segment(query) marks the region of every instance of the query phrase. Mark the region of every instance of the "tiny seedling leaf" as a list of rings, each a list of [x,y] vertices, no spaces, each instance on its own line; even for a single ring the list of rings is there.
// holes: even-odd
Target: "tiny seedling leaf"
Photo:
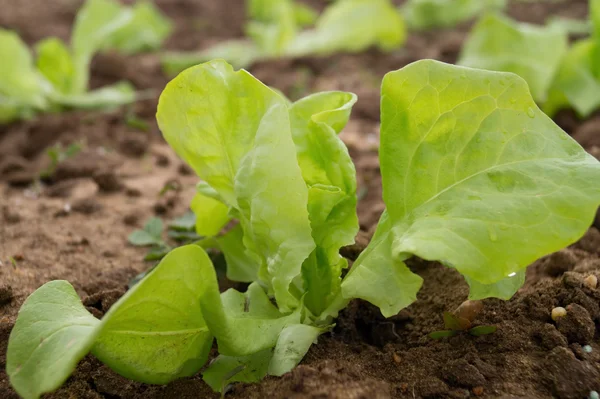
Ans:
[[[497,327],[484,325],[485,326],[480,326],[474,327],[469,330],[469,334],[475,336],[479,336],[491,334],[497,331]]]
[[[453,330],[442,330],[440,331],[436,331],[429,333],[429,337],[436,340],[451,337],[458,335],[461,331]]]

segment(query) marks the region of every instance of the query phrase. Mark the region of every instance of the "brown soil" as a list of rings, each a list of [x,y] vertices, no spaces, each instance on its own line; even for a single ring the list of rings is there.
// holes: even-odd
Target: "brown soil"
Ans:
[[[459,274],[438,264],[413,260],[409,266],[426,280],[415,304],[386,321],[372,305],[356,300],[341,315],[334,331],[320,338],[297,369],[281,378],[268,378],[260,384],[233,386],[227,397],[235,398],[498,398],[586,398],[591,390],[600,391],[600,289],[589,290],[581,280],[591,273],[600,277],[600,235],[598,222],[578,244],[538,261],[529,268],[526,286],[510,301],[485,300],[485,309],[475,322],[498,326],[497,333],[477,338],[465,335],[434,342],[426,334],[443,328],[442,312],[452,310],[466,299],[467,287]],[[127,245],[127,235],[154,214],[168,220],[185,212],[197,180],[162,141],[154,120],[156,96],[126,109],[103,113],[73,112],[0,127],[0,368],[0,398],[17,398],[4,371],[7,340],[20,305],[31,292],[50,279],[68,279],[98,317],[126,290],[129,280],[152,265],[142,260],[146,250]],[[361,54],[263,63],[250,69],[258,78],[296,98],[317,90],[336,89],[355,91],[361,99],[343,136],[357,165],[361,199],[359,209],[361,228],[359,246],[368,240],[383,208],[377,155],[379,107],[378,86],[383,74],[422,57],[454,62],[469,27],[467,23],[457,29],[413,34],[404,48],[386,56],[374,50]],[[163,386],[153,386],[127,381],[88,355],[61,389],[47,397],[58,398],[218,398],[202,381],[200,375]],[[157,0],[157,4],[176,21],[177,30],[166,46],[171,49],[192,49],[242,34],[243,0]],[[80,0],[0,0],[0,26],[16,29],[29,44],[52,34],[66,39]],[[140,89],[154,89],[157,96],[166,83],[155,55],[127,57],[109,53],[95,58],[92,75],[94,86],[127,78]],[[588,7],[585,0],[512,4],[510,14],[521,20],[540,22],[552,14],[584,19]],[[555,120],[593,154],[600,154],[600,113],[581,123],[569,112],[562,112]],[[32,183],[50,163],[45,149],[56,144],[80,143],[84,151],[60,165],[52,178]],[[549,317],[554,306],[569,307],[569,316],[556,324]],[[137,130],[124,122],[133,114],[150,125],[148,131]],[[159,195],[164,185],[176,180],[182,190]],[[581,349],[584,343],[592,346],[591,354]]]

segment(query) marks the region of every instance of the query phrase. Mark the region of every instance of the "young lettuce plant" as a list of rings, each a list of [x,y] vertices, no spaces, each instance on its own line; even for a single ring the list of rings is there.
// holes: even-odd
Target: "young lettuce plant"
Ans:
[[[456,268],[469,282],[472,300],[493,296],[508,299],[520,286],[526,265],[577,240],[590,225],[600,201],[600,164],[537,108],[524,80],[513,74],[469,69],[426,59],[386,75],[382,87],[381,168],[387,209],[371,242],[342,281],[341,272],[347,262],[338,255],[340,247],[352,241],[357,230],[355,173],[346,148],[336,135],[347,121],[355,95],[339,92],[317,93],[292,104],[243,70],[236,72],[222,60],[189,68],[170,83],[161,96],[157,118],[166,140],[204,181],[198,191],[220,211],[202,227],[214,236],[230,218],[239,222],[231,239],[237,249],[224,247],[229,267],[237,262],[245,267],[229,274],[242,281],[252,281],[245,294],[231,289],[219,295],[215,271],[204,250],[196,244],[177,248],[109,310],[101,321],[87,313],[72,287],[64,280],[47,283],[26,299],[10,337],[7,354],[7,371],[15,390],[28,399],[55,389],[67,378],[80,358],[90,351],[116,372],[138,381],[160,384],[198,372],[204,366],[214,337],[220,354],[204,372],[204,380],[216,390],[233,381],[253,382],[268,374],[278,376],[290,370],[299,362],[319,335],[328,330],[335,316],[354,297],[374,303],[388,318],[414,301],[423,279],[411,272],[403,261],[414,255]]]
[[[467,21],[487,11],[504,9],[506,5],[506,0],[410,0],[405,3],[401,9],[403,15],[409,28],[415,30],[423,30],[435,28],[448,28],[453,27],[462,22]]]
[[[300,8],[291,0],[254,0],[249,2],[249,15],[251,19],[247,26],[247,33],[250,39],[227,41],[197,53],[183,53],[175,52],[167,53],[162,57],[163,68],[168,74],[173,75],[188,67],[217,58],[223,58],[237,67],[246,67],[258,61],[278,58],[327,55],[337,52],[360,52],[372,46],[376,46],[385,51],[390,51],[402,45],[405,39],[405,29],[403,21],[390,0],[350,0],[338,1],[327,7],[323,14],[317,18],[306,8]],[[302,26],[311,24],[314,20],[316,27],[301,31]]]
[[[562,108],[572,107],[581,118],[587,117],[600,107],[600,0],[590,0],[590,17],[593,29],[592,37],[577,41],[571,47],[563,58],[556,76],[550,88],[548,99],[543,108],[546,113],[553,115]]]
[[[132,9],[122,6],[111,0],[88,0],[78,12],[73,29],[70,47],[61,40],[52,36],[41,41],[35,46],[35,60],[25,43],[13,32],[0,29],[0,56],[3,60],[3,73],[0,77],[0,123],[6,123],[16,119],[25,118],[41,111],[55,111],[64,108],[80,108],[89,109],[111,107],[129,103],[135,101],[135,92],[129,83],[122,82],[95,90],[88,90],[90,64],[94,54],[104,48],[116,48],[128,52],[155,45],[158,36],[163,37],[165,33],[165,25],[159,22],[155,8],[145,3],[140,3]],[[160,24],[162,28],[161,33],[156,32]]]
[[[495,14],[489,14],[482,17],[474,27],[463,46],[458,62],[461,65],[476,68],[515,73],[527,81],[534,99],[540,104],[546,101],[549,89],[567,50],[568,39],[566,31],[555,23],[544,27],[525,23],[515,22],[507,17]]]

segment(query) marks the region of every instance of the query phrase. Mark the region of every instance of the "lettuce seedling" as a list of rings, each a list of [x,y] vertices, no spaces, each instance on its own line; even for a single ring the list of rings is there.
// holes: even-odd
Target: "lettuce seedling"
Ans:
[[[422,282],[421,278],[410,271],[404,261],[412,256],[439,262],[460,272],[470,286],[469,299],[482,299],[487,297],[510,298],[523,283],[525,267],[538,258],[575,242],[590,226],[600,201],[600,164],[537,108],[524,80],[514,74],[471,69],[425,60],[386,75],[382,84],[380,161],[386,210],[369,245],[356,261],[342,284],[342,296],[346,298],[359,297],[379,306],[385,316],[391,316],[414,301]]]
[[[590,0],[590,17],[593,28],[592,37],[575,42],[563,58],[559,69],[550,89],[548,100],[544,105],[544,111],[550,115],[554,115],[558,110],[571,106],[580,117],[586,117],[600,107],[600,0]]]
[[[329,330],[334,317],[355,297],[374,303],[387,318],[414,301],[423,279],[412,273],[403,261],[414,255],[455,268],[467,278],[473,300],[492,296],[507,298],[514,293],[528,263],[577,240],[590,225],[600,202],[600,164],[538,109],[524,80],[513,74],[469,69],[426,59],[386,75],[382,87],[382,118],[380,159],[386,208],[372,241],[342,280],[342,271],[348,263],[338,255],[341,247],[352,242],[357,231],[355,171],[347,150],[337,135],[346,123],[357,96],[346,92],[318,93],[292,103],[242,70],[237,72],[222,60],[189,68],[168,84],[160,99],[157,118],[165,139],[203,180],[197,191],[214,203],[196,210],[207,223],[196,223],[221,242],[230,278],[250,283],[245,293],[230,289],[220,295],[215,270],[201,244],[175,248],[98,321],[84,309],[73,288],[65,280],[46,283],[25,301],[10,337],[7,354],[7,372],[16,391],[28,399],[57,388],[69,376],[78,361],[89,351],[122,376],[148,383],[163,384],[180,377],[193,375],[205,365],[214,337],[220,354],[204,371],[204,380],[217,391],[232,381],[252,382],[268,375],[281,376],[299,363],[319,335]],[[232,218],[239,223],[224,234],[217,233]]]
[[[513,72],[526,80],[534,98],[539,104],[546,101],[549,89],[567,50],[567,33],[559,26],[552,24],[544,27],[525,23],[518,23],[504,16],[493,14],[488,14],[480,19],[473,28],[462,49],[459,59],[458,64],[470,67],[498,71]]]
[[[301,31],[302,25],[314,22],[314,14],[305,8],[300,8],[291,0],[252,0],[250,4],[249,15],[251,19],[247,26],[247,33],[250,39],[227,41],[197,53],[183,53],[175,52],[167,53],[162,57],[163,68],[168,74],[173,75],[188,67],[217,58],[225,59],[237,67],[246,67],[260,60],[266,60],[283,57],[299,57],[311,55],[326,55],[338,52],[360,52],[374,45],[387,52],[402,45],[405,39],[405,29],[403,20],[390,0],[352,0],[338,1],[327,7],[323,14],[316,19],[314,28]]]
[[[416,30],[424,30],[434,28],[446,28],[453,27],[462,22],[467,21],[487,11],[504,9],[506,5],[506,0],[409,0],[402,6],[401,11],[409,28]]]
[[[4,60],[3,73],[0,77],[0,123],[6,123],[16,119],[27,118],[38,112],[59,110],[63,108],[73,108],[92,109],[112,107],[133,102],[135,98],[134,90],[129,83],[123,82],[93,90],[88,90],[90,64],[94,53],[106,48],[115,48],[128,53],[154,47],[162,41],[170,29],[166,21],[162,19],[155,8],[150,3],[139,3],[131,9],[111,0],[88,0],[78,12],[73,29],[70,47],[61,40],[52,36],[41,41],[35,45],[36,58],[34,59],[27,46],[16,33],[0,29],[0,56]]]

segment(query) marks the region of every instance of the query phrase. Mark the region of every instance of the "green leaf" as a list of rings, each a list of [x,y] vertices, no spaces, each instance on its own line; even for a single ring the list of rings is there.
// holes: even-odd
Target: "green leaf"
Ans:
[[[440,331],[436,331],[432,332],[428,335],[430,338],[438,340],[439,339],[452,337],[457,335],[461,332],[453,330],[452,330],[444,330]]]
[[[289,325],[281,331],[271,360],[268,369],[269,375],[280,376],[290,371],[299,364],[306,354],[312,344],[316,341],[317,337],[325,331],[324,329],[304,324]]]
[[[258,270],[260,265],[251,257],[247,255],[243,242],[243,231],[240,225],[236,226],[223,235],[216,238],[219,248],[224,254],[227,265],[227,278],[233,281],[246,282],[250,283],[258,280]]]
[[[251,41],[246,39],[225,41],[198,52],[186,52],[172,51],[166,52],[161,55],[161,64],[164,72],[169,76],[174,76],[180,72],[190,67],[216,59],[224,59],[237,68],[245,68],[260,60],[268,58],[264,51]]]
[[[246,27],[246,33],[266,54],[276,56],[281,54],[282,52],[295,37],[298,30],[298,26],[296,22],[297,15],[295,6],[293,0],[250,0],[248,6],[249,15],[251,20]]]
[[[469,330],[469,334],[475,336],[479,336],[491,334],[497,331],[497,327],[493,326],[478,326]]]
[[[159,239],[158,239],[146,231],[144,230],[134,230],[128,237],[128,242],[136,246],[146,246],[158,244]]]
[[[511,277],[511,275],[493,284],[483,284],[471,279],[465,275],[465,279],[469,285],[469,300],[479,300],[492,297],[505,300],[509,300],[523,285],[525,281],[525,269],[516,272]]]
[[[128,82],[119,82],[117,83],[83,93],[76,94],[59,95],[52,99],[59,104],[68,107],[82,109],[107,109],[135,102],[136,98],[133,86]]]
[[[195,215],[195,223],[196,233],[200,236],[211,237],[216,236],[231,219],[228,213],[229,212],[229,208],[219,200],[206,196],[201,193],[196,193],[190,205],[192,210]]]
[[[201,308],[210,329],[216,337],[220,354],[234,357],[250,355],[274,347],[282,330],[289,325],[300,323],[300,310],[288,314],[282,313],[273,305],[263,288],[257,283],[252,283],[245,294],[231,289],[219,296],[217,285],[208,287],[201,301]]]
[[[110,41],[102,47],[115,49],[124,54],[133,54],[141,52],[156,50],[160,48],[164,41],[172,31],[173,27],[171,21],[162,14],[152,1],[142,1],[135,2],[131,10],[133,14],[130,22],[125,25],[110,35]]]
[[[489,10],[502,9],[506,7],[506,0],[409,0],[404,5],[401,10],[410,29],[423,30],[434,28],[449,28],[475,17]]]
[[[290,283],[300,274],[302,263],[314,248],[308,214],[308,191],[296,159],[296,151],[292,137],[288,108],[285,100],[244,70],[236,72],[224,61],[212,61],[186,70],[168,84],[159,101],[157,119],[165,139],[174,149],[218,194],[230,209],[230,213],[240,220],[244,233],[244,245],[261,266],[259,275],[261,279],[274,293],[278,304],[282,310],[288,311],[299,306],[299,298],[291,293]]]
[[[303,178],[309,188],[308,208],[313,238],[317,246],[303,264],[302,273],[305,291],[304,303],[314,315],[320,315],[340,291],[340,277],[342,269],[347,267],[347,261],[339,255],[339,250],[342,246],[352,244],[359,228],[356,210],[356,172],[345,144],[339,139],[338,134],[348,121],[352,107],[357,98],[353,93],[337,92],[324,92],[309,96],[292,104],[290,110],[293,139],[296,146],[297,158],[302,171]]]
[[[103,319],[103,327],[93,346],[92,353],[115,371],[128,378],[138,381],[155,384],[164,384],[174,379],[195,374],[206,362],[213,338],[205,323],[202,312],[198,304],[208,286],[218,289],[213,267],[206,253],[198,246],[190,245],[180,247],[170,252],[162,261],[160,265],[129,291],[112,307]]]
[[[383,316],[390,317],[398,313],[402,308],[406,307],[416,300],[416,296],[422,284],[423,279],[409,270],[405,263],[392,254],[393,235],[391,231],[391,223],[388,215],[385,211],[378,224],[376,232],[369,245],[361,254],[354,263],[350,271],[342,282],[342,296],[347,300],[354,298],[361,298],[379,307]],[[342,302],[338,306],[342,308],[347,305]]]
[[[164,227],[163,223],[161,219],[157,217],[151,217],[146,223],[144,227],[144,230],[150,234],[152,236],[156,238],[160,238],[162,236],[162,232]]]
[[[8,342],[6,369],[13,387],[24,399],[37,398],[42,394],[55,390],[64,382],[75,368],[78,361],[87,354],[97,334],[100,321],[95,318],[85,309],[73,287],[67,281],[57,280],[45,284],[28,297],[21,308]]]
[[[196,222],[196,216],[192,211],[188,211],[183,215],[169,222],[169,229],[177,231],[185,232],[189,232],[195,230]]]
[[[537,259],[575,242],[589,227],[600,201],[600,164],[537,108],[523,80],[512,74],[475,70],[425,59],[385,76],[382,88],[382,118],[380,159],[385,201],[394,233],[392,255],[399,261],[415,255],[427,260],[436,260],[455,268],[465,276],[482,284],[494,284],[523,269]]]
[[[42,80],[35,68],[32,56],[27,46],[19,37],[15,32],[5,30],[0,28],[0,59],[2,59],[2,72],[0,75],[0,105],[5,113],[10,106],[11,110],[11,114],[18,116],[21,107],[27,107],[41,109],[45,108],[47,104],[44,98],[45,89],[43,85]],[[10,120],[9,116],[1,119]]]
[[[497,71],[512,72],[517,74],[527,81],[534,99],[539,102],[544,102],[553,79],[558,70],[561,61],[567,50],[567,34],[563,29],[555,25],[551,25],[544,27],[523,23],[519,23],[499,15],[487,15],[482,17],[472,30],[462,49],[458,64],[470,67]]]
[[[285,50],[284,54],[288,56],[303,56],[311,54],[323,55],[341,51],[354,52],[360,52],[372,46],[376,46],[385,51],[390,51],[399,47],[403,44],[406,38],[405,26],[402,18],[390,0],[354,0],[350,1],[339,1],[328,7],[323,14],[317,21],[315,29],[300,32]]]
[[[227,384],[234,382],[243,382],[248,383],[257,382],[266,376],[272,355],[272,351],[268,349],[248,356],[236,357],[219,355],[209,366],[203,373],[203,380],[214,390],[218,392],[222,392]]]
[[[133,15],[132,11],[113,0],[87,0],[83,7],[78,11],[73,28],[71,44],[74,63],[74,80],[71,89],[71,94],[81,94],[87,91],[89,76],[89,68],[92,57],[98,51],[108,42],[113,34],[131,22]]]
[[[544,105],[543,110],[550,115],[554,115],[558,111],[563,108],[572,107],[580,117],[587,117],[600,107],[600,80],[596,77],[594,67],[594,55],[598,46],[597,42],[592,40],[583,40],[574,44],[562,60],[561,64],[555,79],[550,89],[547,102]]]
[[[61,39],[55,37],[51,37],[41,41],[36,44],[36,51],[37,55],[36,64],[37,68],[59,93],[68,93],[70,92],[74,74],[73,66],[73,62],[70,51],[66,45]]]

